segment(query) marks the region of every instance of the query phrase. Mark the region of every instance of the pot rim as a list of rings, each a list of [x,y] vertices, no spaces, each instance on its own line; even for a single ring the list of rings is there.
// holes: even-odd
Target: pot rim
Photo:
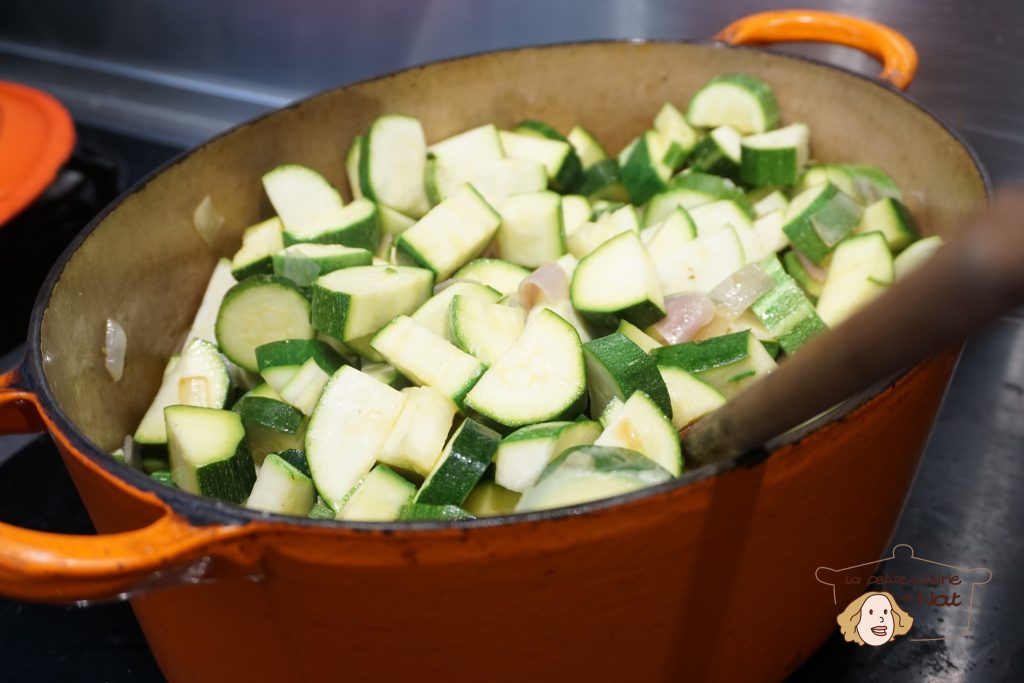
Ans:
[[[314,519],[262,512],[194,494],[158,483],[146,474],[117,461],[84,435],[60,407],[46,379],[41,352],[41,329],[44,312],[63,270],[82,244],[124,200],[142,190],[154,178],[220,138],[283,111],[338,90],[441,64],[466,60],[489,55],[587,45],[692,45],[716,49],[735,49],[763,53],[774,59],[809,63],[864,82],[893,94],[937,122],[966,152],[983,184],[986,198],[992,197],[993,188],[990,176],[972,146],[944,120],[914,98],[884,82],[820,60],[753,47],[733,46],[717,40],[598,39],[529,45],[477,52],[415,65],[324,90],[242,122],[193,147],[183,151],[138,180],[101,211],[69,243],[49,271],[35,299],[22,366],[24,383],[38,398],[42,408],[76,451],[111,475],[145,493],[153,494],[164,504],[196,525],[270,523],[286,526],[395,534],[405,532],[514,526],[569,519],[643,499],[661,496],[738,468],[756,467],[784,447],[797,443],[827,425],[845,419],[852,411],[889,389],[921,362],[843,401],[829,411],[755,449],[725,461],[684,472],[674,480],[625,494],[577,505],[533,512],[456,521],[395,522],[352,522]]]

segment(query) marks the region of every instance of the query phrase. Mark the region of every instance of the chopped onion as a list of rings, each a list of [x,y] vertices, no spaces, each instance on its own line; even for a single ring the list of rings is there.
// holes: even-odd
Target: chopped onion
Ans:
[[[200,407],[208,407],[210,404],[210,394],[208,381],[206,377],[200,376],[189,376],[180,378],[178,385],[178,398],[180,403],[184,405]]]
[[[105,330],[103,350],[105,368],[115,382],[119,382],[123,375],[126,354],[127,338],[124,330],[115,320],[107,319],[105,323]]]
[[[124,462],[129,466],[138,469],[139,465],[137,461],[137,455],[134,443],[133,437],[131,434],[127,434],[124,439],[122,449],[124,456]]]
[[[548,304],[567,299],[569,295],[569,280],[565,271],[556,261],[541,266],[520,282],[518,290],[518,297],[520,305],[529,310],[538,304]]]
[[[701,329],[711,321],[714,316],[715,308],[711,299],[703,293],[687,293],[668,297],[665,300],[666,317],[654,324],[654,329],[666,344],[674,344],[688,341],[694,338]]]
[[[710,293],[710,298],[716,305],[720,314],[727,319],[735,319],[760,297],[774,286],[774,280],[756,264],[750,264],[735,272],[720,283]]]
[[[698,341],[720,336],[730,333],[732,322],[721,315],[716,313],[716,314],[709,323],[700,329],[698,333],[694,336],[693,340]]]
[[[193,225],[196,231],[208,246],[212,248],[225,221],[225,217],[217,211],[210,196],[206,195],[199,203],[193,213]]]
[[[794,248],[794,251],[803,268],[812,279],[818,282],[824,282],[827,276],[826,271],[812,261],[798,249]]]
[[[320,274],[321,269],[318,263],[299,250],[285,250],[282,254],[280,275],[290,280],[300,287],[310,287]]]

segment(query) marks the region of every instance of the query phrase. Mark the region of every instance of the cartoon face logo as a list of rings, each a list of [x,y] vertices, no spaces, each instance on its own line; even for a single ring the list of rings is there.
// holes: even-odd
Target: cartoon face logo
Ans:
[[[887,592],[869,592],[858,597],[836,618],[845,641],[855,642],[861,645],[879,646],[909,632],[914,619],[906,612],[900,608],[891,594]]]

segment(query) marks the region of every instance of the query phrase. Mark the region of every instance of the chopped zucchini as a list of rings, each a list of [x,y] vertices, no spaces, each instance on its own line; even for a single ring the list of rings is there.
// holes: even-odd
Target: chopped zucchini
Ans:
[[[242,503],[248,497],[256,478],[255,466],[246,446],[244,427],[238,414],[228,410],[181,405],[171,405],[164,409],[171,468],[176,485],[186,491],[235,503]]]
[[[493,458],[501,439],[498,433],[468,417],[454,434],[432,470],[423,483],[413,502],[419,504],[442,505],[462,505],[469,493],[477,484]]]
[[[580,261],[573,275],[570,289],[573,306],[585,317],[599,325],[614,325],[621,319],[626,319],[643,328],[665,316],[664,302],[655,267],[636,232],[627,231],[607,241]]]
[[[471,184],[453,189],[443,201],[430,211],[414,225],[400,235],[395,242],[398,253],[415,264],[432,271],[438,281],[445,279],[468,262],[480,255],[497,231],[501,222],[501,217],[481,196]]]
[[[671,480],[673,476],[658,464],[637,452],[621,448],[589,445],[572,448],[564,452],[546,467],[536,485],[523,494],[516,507],[516,512],[526,512],[579,505],[591,501],[624,494]]]
[[[362,266],[338,270],[318,278],[313,285],[311,317],[313,328],[347,343],[374,333],[395,316],[413,312],[431,296],[434,275],[427,269],[398,266]]]
[[[402,508],[410,502],[416,490],[415,486],[385,465],[378,464],[358,482],[346,496],[336,518],[345,521],[394,521],[400,516]]]
[[[523,333],[502,357],[487,370],[465,398],[466,409],[498,429],[508,431],[532,423],[574,418],[581,412],[586,396],[586,374],[579,335],[574,327],[554,312],[544,308],[529,320]]]
[[[408,316],[401,315],[396,317],[372,338],[371,344],[389,363],[418,385],[433,387],[447,397],[456,405],[461,407],[466,396],[483,374],[485,367],[478,359],[438,336]]]
[[[521,493],[533,486],[547,465],[565,450],[574,446],[594,443],[601,433],[600,423],[586,420],[541,423],[527,426],[514,431],[502,440],[495,455],[495,481],[507,490]]]

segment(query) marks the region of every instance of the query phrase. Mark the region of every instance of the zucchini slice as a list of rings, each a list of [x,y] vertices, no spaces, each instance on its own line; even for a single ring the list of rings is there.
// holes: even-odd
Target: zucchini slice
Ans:
[[[428,212],[430,205],[424,186],[424,179],[426,163],[426,143],[423,129],[419,121],[412,117],[394,114],[379,117],[371,126],[367,135],[362,138],[358,163],[360,187],[366,197],[412,218],[419,218]]]
[[[667,388],[672,403],[672,425],[675,430],[682,430],[696,420],[725,404],[726,400],[725,396],[712,386],[678,367],[659,366],[659,370]]]
[[[779,119],[779,109],[772,90],[769,85],[753,76],[745,74],[728,74],[714,77],[694,95],[689,104],[687,115],[690,124],[704,128],[712,128],[728,125],[745,134],[763,133],[775,127]]]
[[[171,468],[175,484],[185,491],[240,504],[248,497],[256,478],[255,467],[246,445],[244,428],[239,414],[227,410],[181,405],[171,405],[164,409]]]
[[[379,463],[357,483],[347,495],[336,518],[340,520],[353,521],[393,521],[400,516],[402,508],[410,502],[416,490],[415,486],[386,466]]]
[[[741,169],[740,177],[744,184],[756,186],[791,185],[798,181],[807,162],[809,151],[809,130],[806,124],[797,123],[772,131],[748,137],[742,140]]]
[[[498,433],[468,417],[454,434],[432,470],[423,483],[413,502],[417,504],[444,505],[461,505],[478,482],[493,459],[501,438]]]
[[[502,357],[487,370],[466,397],[465,405],[468,410],[497,428],[506,431],[531,423],[575,418],[581,411],[585,400],[586,375],[579,335],[574,327],[559,315],[547,309],[543,309],[529,320],[523,333]]]
[[[599,325],[615,325],[620,317],[644,328],[665,316],[664,302],[655,267],[636,232],[628,231],[608,240],[580,261],[573,275],[570,290],[573,305],[583,316]]]
[[[595,441],[593,445],[623,448],[641,453],[660,465],[674,476],[679,476],[683,468],[680,439],[670,420],[661,409],[643,391],[636,391],[610,417],[604,429]]]
[[[901,279],[932,257],[936,251],[945,244],[940,236],[931,236],[922,239],[912,244],[908,247],[894,259],[894,265],[895,279]]]
[[[887,289],[895,278],[893,258],[883,234],[879,232],[870,232],[848,238],[839,244],[834,253],[817,307],[817,312],[823,321],[831,327],[838,325]]]
[[[482,481],[469,493],[462,507],[474,517],[484,517],[503,516],[512,514],[520,497],[519,493],[504,488],[494,482]]]
[[[433,271],[438,281],[446,279],[463,265],[480,255],[497,231],[501,222],[501,217],[481,196],[472,185],[464,185],[453,190],[446,199],[430,211],[414,225],[400,235],[395,242],[398,253],[419,266]]]
[[[263,378],[274,391],[280,393],[308,359],[313,359],[329,376],[343,363],[340,355],[324,341],[317,339],[285,339],[267,343],[256,348],[255,352],[258,369]]]
[[[556,193],[544,190],[544,192],[517,194],[506,199],[500,206],[501,222],[496,236],[499,252],[504,259],[525,267],[534,268],[554,260],[565,253],[565,232],[562,213],[562,197]]]
[[[536,485],[524,493],[516,507],[516,512],[525,512],[578,505],[587,502],[624,494],[671,480],[673,476],[657,463],[637,452],[621,448],[590,445],[568,449],[547,466]]]
[[[371,469],[400,413],[405,397],[402,393],[349,366],[343,366],[329,380],[309,422],[305,437],[305,452],[313,480],[320,495],[335,511],[339,510],[346,494]]]
[[[740,133],[732,127],[726,125],[714,129],[697,143],[690,157],[689,163],[694,171],[706,173],[735,180],[739,179],[741,167],[742,147]]]
[[[591,133],[581,126],[577,125],[570,132],[566,138],[573,147],[580,160],[583,171],[587,171],[600,161],[607,159],[607,154],[604,148]]]
[[[249,227],[243,232],[242,245],[231,260],[231,274],[237,280],[242,280],[253,275],[273,273],[273,255],[284,247],[283,238],[283,226],[279,218],[275,217]]]
[[[349,247],[337,244],[302,243],[292,245],[273,254],[272,261],[274,274],[291,280],[300,286],[307,287],[319,276],[343,268],[370,265],[374,254],[365,249]]]
[[[179,357],[173,357],[165,372],[159,389],[133,435],[133,441],[143,449],[144,454],[163,455],[167,444],[164,410],[167,406],[178,404],[210,408],[224,408],[230,387],[229,377],[225,363],[216,347],[206,340],[194,337]]]
[[[507,490],[521,493],[533,486],[547,465],[562,452],[574,446],[594,443],[601,432],[601,424],[588,420],[577,420],[542,423],[523,427],[504,438],[499,446],[495,456],[495,481]]]
[[[282,514],[304,516],[310,513],[316,498],[316,493],[311,478],[277,454],[269,454],[265,459],[245,504],[247,508]]]
[[[654,118],[654,127],[669,143],[666,161],[675,171],[681,167],[694,148],[698,139],[697,132],[690,126],[685,117],[674,105],[666,102]]]
[[[231,272],[231,261],[221,257],[216,265],[210,277],[199,308],[194,318],[189,332],[186,337],[183,347],[188,345],[195,338],[203,339],[216,345],[216,334],[215,330],[216,320],[222,302],[225,295],[237,282]]]
[[[669,252],[661,250],[651,252],[652,260],[660,287],[665,295],[689,292],[709,292],[723,280],[746,264],[746,258],[743,246],[734,228],[728,225],[710,234],[700,235],[677,250]]]
[[[728,398],[738,393],[750,383],[775,370],[776,363],[757,337],[750,330],[714,337],[706,340],[686,342],[653,350],[651,354],[658,366],[678,367],[712,385]]]
[[[861,223],[854,233],[863,234],[874,231],[880,232],[885,238],[892,253],[898,253],[918,239],[918,233],[911,217],[901,202],[897,198],[885,197],[866,207],[863,213]]]
[[[751,304],[750,310],[788,354],[793,354],[801,346],[819,333],[827,329],[814,307],[794,278],[787,274],[776,256],[772,255],[760,262],[761,269],[770,275],[776,281],[776,285]]]
[[[222,353],[235,364],[250,372],[259,372],[255,349],[269,342],[282,339],[312,339],[316,333],[310,322],[310,302],[299,288],[287,279],[271,275],[258,275],[239,282],[226,293],[219,311],[215,328],[218,344]]]
[[[443,449],[457,411],[452,401],[433,387],[409,387],[402,390],[405,400],[402,409],[381,450],[378,459],[389,465],[425,476],[432,470]]]
[[[497,259],[477,259],[460,268],[454,275],[455,280],[467,280],[485,285],[505,296],[517,290],[522,280],[530,274],[529,270],[505,260]]]
[[[628,145],[621,153],[618,160],[621,171],[622,182],[627,190],[634,204],[639,205],[645,204],[652,196],[665,190],[673,169],[665,160],[669,145],[657,130],[648,130]]]
[[[794,198],[787,209],[783,230],[793,245],[816,264],[821,264],[834,248],[856,228],[861,220],[863,211],[860,206],[848,196],[840,191],[834,184],[828,182],[807,189]]]
[[[396,317],[373,337],[370,345],[404,375],[420,386],[432,386],[447,397],[456,405],[461,407],[466,396],[484,371],[484,365],[476,358],[431,332],[408,316],[401,315]]]
[[[560,140],[536,135],[526,135],[516,132],[499,131],[499,137],[504,153],[508,158],[528,160],[542,164],[546,169],[549,187],[557,192],[566,193],[574,189],[582,173],[581,163],[573,148],[564,138]]]
[[[313,326],[317,330],[347,343],[375,333],[395,316],[413,312],[431,296],[434,275],[427,269],[398,266],[362,266],[338,270],[318,278],[313,285],[311,317]]]
[[[451,301],[449,324],[449,337],[458,348],[475,357],[488,367],[494,364],[511,346],[522,332],[525,326],[525,315],[523,309],[478,300],[471,297],[456,295]]]
[[[624,334],[618,332],[589,341],[584,346],[588,378],[588,387],[590,398],[590,414],[595,419],[599,418],[613,397],[624,401],[636,392],[641,391],[651,398],[666,416],[671,417],[672,413],[670,398],[663,380],[652,357]]]
[[[455,296],[474,299],[484,302],[493,303],[501,299],[502,294],[491,287],[471,281],[467,278],[463,281],[455,281],[429,299],[411,315],[412,319],[424,326],[437,336],[449,339],[449,317],[451,303]],[[462,279],[457,276],[456,280]]]
[[[303,166],[292,164],[277,167],[263,176],[264,188],[284,227],[283,238],[286,245],[304,242],[334,243],[374,250],[379,238],[378,217],[375,203],[364,198],[357,199],[345,206],[339,193],[318,172]]]
[[[438,505],[418,503],[413,503],[402,508],[399,518],[402,521],[456,521],[470,519],[474,519],[474,515],[457,505]]]
[[[426,190],[432,204],[437,205],[464,184],[469,183],[476,185],[489,176],[496,163],[506,158],[495,125],[485,125],[458,134],[432,145],[428,149],[428,160],[426,170]]]

